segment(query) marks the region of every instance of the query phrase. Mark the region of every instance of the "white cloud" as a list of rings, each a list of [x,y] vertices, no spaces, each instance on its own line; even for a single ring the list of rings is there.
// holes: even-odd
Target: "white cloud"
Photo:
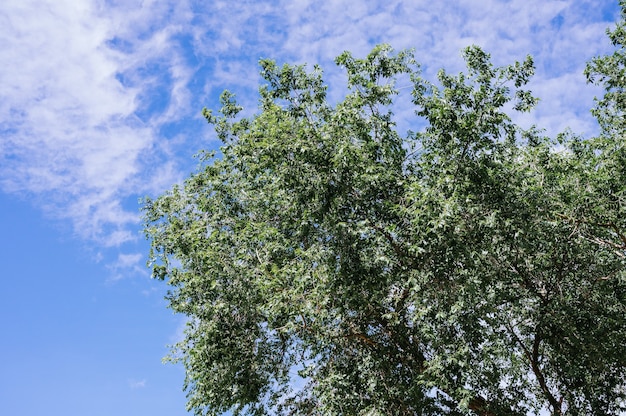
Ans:
[[[116,260],[106,266],[111,271],[111,275],[108,280],[110,282],[114,282],[132,276],[142,276],[147,277],[148,273],[145,266],[145,256],[141,253],[119,253]]]
[[[132,379],[128,381],[128,383],[129,387],[134,390],[137,389],[145,388],[147,383],[146,379],[138,380],[134,380]]]

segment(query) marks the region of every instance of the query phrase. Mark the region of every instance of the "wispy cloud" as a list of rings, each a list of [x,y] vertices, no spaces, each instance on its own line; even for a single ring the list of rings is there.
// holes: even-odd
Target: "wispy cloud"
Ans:
[[[541,0],[375,1],[356,2],[349,0],[214,1],[209,4],[195,0],[150,0],[125,2],[118,0],[60,1],[8,0],[0,6],[0,114],[0,190],[30,198],[53,217],[69,219],[77,235],[105,246],[115,246],[134,239],[139,218],[135,202],[139,195],[158,192],[183,176],[178,161],[204,146],[210,146],[197,124],[202,105],[216,106],[216,98],[224,87],[234,90],[246,106],[255,107],[259,58],[270,57],[282,62],[321,62],[331,83],[339,84],[344,75],[331,61],[345,49],[362,56],[377,43],[387,42],[398,48],[414,48],[427,76],[432,77],[441,66],[454,71],[462,70],[459,49],[474,43],[484,47],[499,65],[533,54],[539,71],[533,85],[542,100],[537,112],[522,120],[537,124],[553,134],[566,126],[592,133],[596,127],[588,112],[597,90],[585,85],[581,72],[587,59],[611,48],[603,32],[617,12],[616,0],[566,0],[547,2]],[[411,113],[401,115],[411,124]]]
[[[77,234],[111,247],[135,238],[127,226],[138,221],[137,211],[124,206],[124,199],[145,189],[152,180],[144,174],[157,144],[159,126],[165,119],[178,117],[177,109],[185,99],[178,86],[188,74],[178,69],[176,58],[168,53],[172,48],[171,34],[176,31],[176,20],[157,29],[147,27],[148,22],[163,22],[170,17],[167,10],[150,9],[156,4],[147,2],[132,9],[110,8],[104,3],[61,1],[55,2],[11,1],[0,7],[0,38],[4,46],[0,51],[0,59],[4,64],[0,70],[0,185],[3,191],[33,196],[45,211],[56,217],[71,219]],[[163,100],[165,108],[144,118],[139,116],[142,106],[158,105]],[[169,85],[159,81],[165,76],[150,70],[151,65],[160,65],[173,76]],[[151,78],[158,80],[153,91],[147,89],[153,85],[141,81]],[[157,88],[161,92],[156,100],[154,93]]]
[[[128,383],[129,387],[134,390],[136,389],[140,389],[145,388],[147,383],[146,379],[141,379],[143,380],[129,380]]]
[[[149,276],[145,264],[145,255],[138,253],[118,253],[117,259],[108,264],[107,267],[111,273],[111,275],[108,280],[110,282],[114,282],[122,279],[128,276]]]

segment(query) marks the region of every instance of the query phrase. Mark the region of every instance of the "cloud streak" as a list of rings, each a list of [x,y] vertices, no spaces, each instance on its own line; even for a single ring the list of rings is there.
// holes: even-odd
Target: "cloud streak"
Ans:
[[[128,383],[130,389],[134,390],[138,389],[142,389],[146,387],[146,383],[147,383],[145,379],[141,379],[143,380],[129,380]]]

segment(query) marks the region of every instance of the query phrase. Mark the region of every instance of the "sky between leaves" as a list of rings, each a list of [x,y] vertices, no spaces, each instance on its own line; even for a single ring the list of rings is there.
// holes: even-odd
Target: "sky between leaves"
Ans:
[[[55,281],[43,262],[48,256],[64,266],[56,270],[65,286],[53,300],[43,295],[35,305],[27,298],[27,306],[2,307],[4,336],[24,335],[18,327],[35,328],[41,314],[57,310],[59,303],[73,304],[81,296],[107,300],[89,304],[103,315],[100,325],[113,325],[108,337],[124,337],[130,327],[117,317],[114,326],[106,314],[143,317],[135,325],[157,329],[136,342],[158,357],[135,374],[126,376],[121,369],[98,368],[110,375],[106,380],[121,380],[128,391],[175,387],[177,396],[157,395],[141,413],[166,414],[159,401],[171,398],[182,407],[181,373],[167,373],[173,380],[158,382],[165,377],[158,358],[175,336],[180,322],[162,313],[162,285],[149,281],[144,266],[147,245],[141,238],[138,197],[160,193],[195,169],[191,156],[203,148],[214,148],[218,145],[200,114],[202,107],[218,108],[218,96],[227,87],[251,113],[256,108],[260,58],[272,58],[281,63],[320,63],[330,85],[343,92],[344,74],[332,62],[344,49],[363,57],[376,43],[387,42],[397,49],[413,48],[427,78],[432,79],[441,66],[454,73],[463,69],[460,49],[475,43],[491,53],[495,64],[508,64],[532,54],[538,70],[529,88],[542,100],[534,113],[518,118],[524,125],[536,124],[552,135],[569,127],[578,134],[593,135],[598,128],[588,112],[599,89],[586,85],[582,73],[586,60],[612,50],[604,31],[618,18],[617,0],[464,0],[449,1],[259,0],[222,1],[166,0],[5,0],[0,5],[0,200],[2,204],[2,258],[9,266],[4,277],[6,293],[24,293],[45,279]],[[60,335],[78,343],[85,331],[78,328],[72,314],[59,316],[67,325],[50,318],[67,334],[50,334],[46,341],[53,344]],[[124,355],[123,349],[106,352],[96,336],[91,345],[88,340],[80,351],[98,351],[97,359],[134,360],[138,351]],[[33,378],[43,378],[46,385],[54,385],[59,370],[42,361]],[[399,110],[400,126],[416,128],[411,107]],[[19,357],[26,359],[47,353],[45,341],[39,348],[31,347]],[[113,410],[119,415],[131,414],[133,396]],[[0,347],[3,356],[24,350],[19,341],[11,347]],[[9,382],[10,372],[0,377],[0,399]],[[83,292],[74,290],[89,281]]]

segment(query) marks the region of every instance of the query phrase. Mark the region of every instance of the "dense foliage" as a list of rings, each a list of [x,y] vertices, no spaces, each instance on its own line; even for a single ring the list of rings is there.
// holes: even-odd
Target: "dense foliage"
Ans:
[[[532,59],[506,67],[493,67],[487,54],[475,46],[464,50],[468,73],[453,75],[441,71],[435,84],[423,79],[410,53],[379,46],[362,60],[345,53],[336,62],[347,70],[349,93],[336,105],[329,104],[320,69],[261,62],[264,81],[258,115],[243,119],[232,94],[223,93],[221,115],[204,112],[223,143],[220,154],[203,153],[199,171],[159,198],[145,200],[145,231],[152,244],[153,274],[173,286],[168,298],[172,309],[190,317],[185,339],[175,347],[171,358],[184,362],[189,405],[197,414],[244,413],[248,414],[383,415],[527,415],[547,409],[554,415],[617,415],[626,408],[626,247],[625,26],[623,20],[610,35],[617,49],[614,55],[593,59],[587,70],[588,79],[607,87],[595,110],[602,129],[600,137],[584,139],[570,133],[548,138],[537,129],[524,130],[514,124],[506,111],[529,111],[537,100],[523,88],[533,73]],[[426,126],[418,133],[398,134],[391,110],[398,76],[412,82],[417,125]]]

